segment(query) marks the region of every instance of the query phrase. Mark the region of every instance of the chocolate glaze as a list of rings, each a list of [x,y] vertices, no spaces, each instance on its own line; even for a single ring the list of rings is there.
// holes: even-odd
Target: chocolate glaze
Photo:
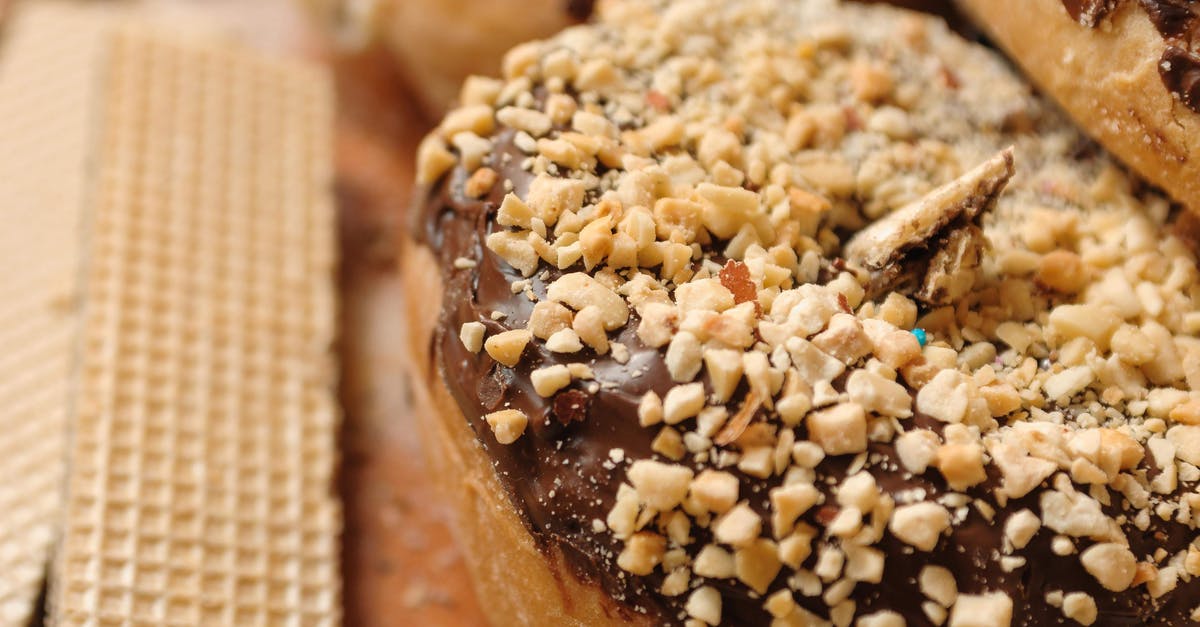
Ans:
[[[582,22],[588,20],[594,12],[595,6],[595,0],[566,0],[565,5],[566,10],[569,16],[578,21]]]
[[[1097,24],[1118,5],[1120,0],[1063,0],[1063,3],[1071,17],[1082,25],[1093,27]]]
[[[1195,111],[1200,112],[1200,55],[1175,46],[1168,46],[1159,65],[1159,71],[1165,84],[1171,92],[1178,95],[1184,105]]]
[[[1183,104],[1193,111],[1200,113],[1200,56],[1196,48],[1200,43],[1200,4],[1195,0],[1138,0],[1138,4],[1146,11],[1152,23],[1168,44],[1159,64],[1160,76],[1169,92],[1178,96]],[[1124,0],[1063,0],[1063,5],[1072,18],[1084,26],[1094,28]]]
[[[1198,19],[1197,9],[1195,0],[1138,0],[1140,5],[1146,10],[1152,22],[1163,37],[1167,39],[1177,39],[1181,38],[1187,41],[1194,40]]]
[[[649,458],[656,430],[639,427],[635,411],[641,396],[650,389],[662,394],[672,386],[660,351],[644,346],[636,336],[637,316],[610,338],[629,347],[631,358],[626,366],[586,349],[574,355],[551,354],[538,342],[531,343],[516,368],[502,367],[484,353],[468,353],[456,335],[463,322],[481,321],[490,333],[525,327],[534,304],[522,294],[513,295],[509,284],[523,278],[482,244],[495,227],[494,214],[504,194],[500,184],[483,200],[468,199],[462,192],[467,173],[458,167],[434,186],[423,190],[414,233],[437,255],[445,282],[442,317],[430,351],[448,387],[492,461],[501,482],[537,544],[546,552],[561,551],[577,578],[600,585],[613,598],[613,616],[649,615],[658,623],[679,624],[685,595],[671,598],[658,593],[663,576],[632,577],[620,570],[614,562],[623,545],[606,532],[594,533],[591,521],[605,519],[625,474],[625,465],[610,463],[610,450],[620,448],[627,459]],[[924,601],[915,580],[925,564],[941,564],[956,575],[960,592],[1004,591],[1014,600],[1014,627],[1063,624],[1062,612],[1046,603],[1044,594],[1055,589],[1091,593],[1101,610],[1097,626],[1192,625],[1187,616],[1200,598],[1200,578],[1155,602],[1140,589],[1114,596],[1083,570],[1077,554],[1060,558],[1049,549],[1053,533],[1044,528],[1020,554],[1029,561],[1009,574],[998,566],[1006,514],[1024,508],[1040,512],[1034,495],[1012,502],[990,522],[975,507],[930,554],[917,553],[888,534],[875,546],[888,555],[881,584],[859,584],[852,595],[860,615],[885,608],[901,613],[912,627],[932,625],[919,606]],[[936,471],[913,477],[900,470],[892,444],[871,443],[869,468],[883,490],[892,494],[921,487],[933,499],[949,490]],[[589,363],[601,385],[595,391],[578,382],[549,400],[541,398],[532,390],[530,371],[547,365],[571,362]],[[765,625],[771,622],[758,599],[736,581],[708,582],[720,588],[724,597],[724,624]],[[1146,555],[1159,546],[1173,554],[1186,547],[1195,534],[1185,526],[1157,521],[1146,534],[1129,533],[1135,554]],[[518,166],[524,156],[512,145],[512,130],[500,130],[493,138],[496,146],[491,165],[523,196],[531,177]],[[527,433],[512,445],[497,445],[482,415],[502,407],[519,408],[531,418]],[[761,514],[767,513],[767,494],[781,479],[752,480],[742,476],[740,496]],[[827,495],[826,504],[807,513],[803,518],[820,529],[836,512],[836,503],[825,482],[816,483]],[[852,456],[827,458],[818,469],[821,477],[844,478]],[[991,465],[987,482],[968,491],[988,501],[1001,480]],[[531,277],[531,290],[540,297],[559,271]],[[827,615],[822,600],[795,594],[798,603],[821,615]],[[941,422],[919,414],[905,424],[941,431]],[[692,555],[710,539],[706,530],[693,528]],[[461,256],[479,261],[474,269],[455,269],[452,261]],[[785,588],[788,570],[785,566],[770,588]],[[1122,498],[1115,494],[1108,515],[1120,516]],[[729,406],[735,411],[746,392],[744,383]],[[499,322],[491,318],[495,310],[506,314]],[[814,567],[816,550],[803,566]],[[1144,462],[1143,473],[1155,470]],[[1081,551],[1090,541],[1078,540]]]

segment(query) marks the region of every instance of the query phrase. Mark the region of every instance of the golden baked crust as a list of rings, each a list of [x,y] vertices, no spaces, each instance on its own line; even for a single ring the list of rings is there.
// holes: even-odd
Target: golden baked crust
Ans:
[[[1139,2],[1122,2],[1094,28],[1085,27],[1071,18],[1061,0],[957,0],[976,22],[1021,65],[1033,80],[1064,107],[1078,123],[1120,159],[1194,211],[1200,211],[1200,113],[1190,109],[1166,88],[1158,68],[1167,44]]]

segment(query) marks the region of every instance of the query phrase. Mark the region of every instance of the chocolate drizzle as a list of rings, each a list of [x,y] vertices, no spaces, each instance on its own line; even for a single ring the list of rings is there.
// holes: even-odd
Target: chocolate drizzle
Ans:
[[[1159,63],[1159,72],[1163,82],[1169,92],[1177,96],[1184,106],[1200,114],[1200,49],[1200,4],[1194,0],[1138,0],[1138,4],[1147,12],[1150,20],[1167,44]],[[1095,28],[1101,21],[1121,4],[1122,0],[1063,0],[1063,4],[1071,18],[1086,27]]]
[[[642,345],[636,334],[636,318],[611,338],[628,346],[631,359],[624,365],[586,349],[573,355],[549,353],[539,342],[532,343],[516,368],[503,368],[484,353],[468,353],[456,333],[464,322],[481,321],[491,333],[524,326],[534,305],[524,294],[513,294],[510,284],[523,278],[482,244],[495,227],[493,217],[503,194],[499,184],[486,199],[469,199],[461,192],[468,173],[458,167],[424,194],[415,232],[439,258],[445,283],[441,323],[431,346],[446,383],[493,462],[499,478],[536,541],[547,552],[561,551],[577,578],[601,586],[613,599],[612,615],[627,618],[642,613],[658,624],[679,624],[687,594],[670,598],[659,593],[663,574],[631,578],[614,564],[622,544],[607,532],[593,530],[594,521],[605,519],[625,474],[623,464],[613,462],[615,448],[627,459],[650,458],[654,430],[638,426],[637,403],[648,389],[662,394],[673,385],[660,352]],[[1105,590],[1081,568],[1078,555],[1058,556],[1051,549],[1052,532],[1043,529],[1020,554],[1029,561],[1008,573],[996,562],[1003,546],[1005,511],[1040,510],[1033,495],[1012,502],[992,520],[972,506],[931,554],[916,553],[888,533],[876,546],[888,556],[880,584],[859,583],[852,595],[859,615],[885,609],[899,612],[912,627],[933,625],[920,607],[925,600],[916,590],[915,580],[925,564],[943,565],[956,575],[961,593],[1002,590],[1014,599],[1014,627],[1061,624],[1062,611],[1046,602],[1047,591],[1087,591],[1100,607],[1100,626],[1189,625],[1188,615],[1200,594],[1200,579],[1194,579],[1157,602],[1140,591],[1115,595]],[[922,489],[933,500],[950,491],[936,471],[913,477],[901,469],[891,443],[872,443],[870,471],[888,494]],[[550,364],[585,362],[596,372],[596,389],[580,381],[548,400],[533,392],[530,371]],[[758,599],[736,581],[708,581],[723,592],[725,624],[768,625],[771,621]],[[1193,537],[1186,526],[1155,520],[1148,532],[1129,536],[1135,552],[1144,556],[1158,546],[1173,554],[1186,547]],[[513,445],[497,445],[482,416],[498,407],[517,407],[530,417],[530,430]],[[493,137],[496,147],[490,163],[523,196],[531,176],[519,168],[522,155],[512,144],[513,131],[503,130]],[[767,513],[766,495],[781,479],[755,480],[742,476],[741,493],[760,514]],[[835,484],[848,473],[850,455],[825,460],[819,470]],[[826,494],[827,507],[815,508],[804,517],[812,524],[835,513],[830,484],[816,483]],[[990,465],[988,481],[968,491],[973,496],[989,498],[1001,483],[996,467]],[[530,289],[540,297],[559,271],[532,277]],[[821,615],[828,615],[821,598],[796,595],[797,602]],[[941,431],[942,423],[918,414],[905,425]],[[692,554],[710,540],[705,529],[693,529]],[[457,269],[452,262],[460,256],[479,261],[474,269]],[[729,406],[735,410],[747,393],[744,382]],[[786,587],[786,570],[771,584],[771,591]],[[1118,495],[1107,514],[1123,515]],[[803,566],[813,568],[815,551]],[[496,311],[506,314],[498,321],[491,316]]]

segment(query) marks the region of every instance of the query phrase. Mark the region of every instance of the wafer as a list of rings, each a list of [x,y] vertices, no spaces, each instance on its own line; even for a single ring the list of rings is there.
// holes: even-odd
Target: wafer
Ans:
[[[179,41],[175,35],[122,26],[113,36],[105,70],[104,116],[98,134],[83,330],[78,410],[74,423],[64,536],[49,597],[51,617],[62,625],[335,624],[341,619],[338,547],[341,513],[332,491],[338,411],[332,397],[335,304],[331,281],[335,259],[331,197],[331,91],[326,75],[307,67],[263,60],[228,46]]]
[[[6,152],[0,166],[0,268],[0,372],[0,626],[27,624],[42,586],[49,553],[58,534],[70,384],[79,322],[78,273],[89,129],[93,126],[94,108],[85,105],[93,90],[103,27],[88,11],[39,4],[22,13],[11,26],[0,59],[0,143]]]

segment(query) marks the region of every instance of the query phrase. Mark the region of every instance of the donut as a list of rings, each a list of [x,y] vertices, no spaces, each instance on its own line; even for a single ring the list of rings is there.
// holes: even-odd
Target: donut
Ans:
[[[935,18],[888,7],[821,0],[610,0],[592,22],[509,50],[500,77],[467,79],[454,108],[417,148],[417,195],[400,260],[407,296],[404,315],[428,464],[456,514],[454,525],[480,597],[495,625],[778,625],[897,626],[1188,625],[1200,620],[1200,467],[1200,323],[1196,257],[1173,225],[1179,214],[1167,198],[1131,177],[988,49],[963,40]]]
[[[1042,89],[1052,96],[1089,133],[1132,168],[1194,211],[1200,211],[1200,6],[1190,0],[1023,0],[1003,3],[984,0],[958,0],[963,10],[974,17],[977,24],[1010,54]]]
[[[499,69],[498,59],[511,47],[529,39],[550,35],[566,26],[586,20],[592,12],[593,0],[374,0],[366,2],[351,0],[305,0],[325,24],[332,25],[343,42],[355,45],[376,41],[386,48],[426,113],[439,118],[450,106],[463,79],[472,74],[495,74]]]

